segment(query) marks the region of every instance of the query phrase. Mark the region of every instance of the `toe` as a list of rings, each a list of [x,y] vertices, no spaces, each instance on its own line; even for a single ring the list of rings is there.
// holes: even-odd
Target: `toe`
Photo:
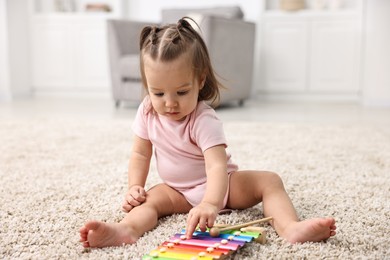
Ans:
[[[85,248],[89,248],[90,246],[88,241],[87,241],[83,243],[83,247]]]

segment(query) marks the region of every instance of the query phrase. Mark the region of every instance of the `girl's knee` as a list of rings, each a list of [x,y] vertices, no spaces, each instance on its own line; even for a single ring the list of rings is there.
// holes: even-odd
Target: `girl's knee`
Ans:
[[[272,172],[266,172],[268,181],[270,185],[275,186],[279,186],[284,188],[283,180],[282,179],[279,174]]]
[[[182,194],[165,184],[159,184],[151,188],[147,193],[147,198],[145,204],[155,209],[160,217],[170,215],[176,213],[185,213],[189,211],[192,207],[186,200]]]

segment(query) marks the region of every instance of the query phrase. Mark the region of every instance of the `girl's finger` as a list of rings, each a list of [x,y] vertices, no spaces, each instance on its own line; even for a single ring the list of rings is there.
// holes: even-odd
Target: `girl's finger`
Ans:
[[[134,207],[128,204],[124,204],[122,207],[122,211],[126,213],[130,212],[133,208]]]
[[[205,218],[200,218],[199,221],[199,227],[202,232],[205,232],[206,231],[207,219]]]
[[[214,226],[216,218],[216,216],[210,216],[207,221],[207,227],[211,228],[212,227]]]
[[[129,201],[128,201],[131,206],[135,207],[140,205],[141,203],[137,200],[133,198]]]
[[[185,233],[185,235],[188,239],[192,237],[192,235],[195,230],[196,226],[198,223],[198,217],[193,215],[187,219],[186,235]]]
[[[130,193],[130,195],[132,198],[133,199],[140,202],[144,202],[146,198],[145,196],[145,192],[143,188],[139,189],[141,190],[134,191]]]

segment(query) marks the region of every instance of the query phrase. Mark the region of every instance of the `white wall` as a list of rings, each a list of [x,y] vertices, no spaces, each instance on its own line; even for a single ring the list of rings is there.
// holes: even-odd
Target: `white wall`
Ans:
[[[12,87],[11,92],[13,97],[28,96],[31,94],[31,74],[30,51],[30,42],[29,27],[28,23],[29,19],[29,14],[27,2],[28,0],[6,0],[7,4],[8,20],[9,63],[10,67],[9,71],[10,83]]]
[[[200,0],[194,1],[172,0],[129,0],[128,8],[129,8],[128,12],[129,18],[137,20],[155,22],[161,21],[161,8],[179,8],[208,7],[232,5],[239,5],[243,10],[245,16],[245,20],[257,22],[261,10],[262,0],[244,0],[246,1],[238,0]]]
[[[365,17],[363,49],[363,77],[362,81],[363,91],[363,102],[365,105],[384,106],[390,106],[390,0],[366,0]]]
[[[14,97],[27,96],[31,95],[31,75],[29,33],[28,20],[29,20],[27,0],[0,0],[0,85],[0,101],[9,100]]]
[[[8,45],[8,39],[7,12],[6,14],[7,5],[6,0],[0,0],[0,58],[0,101],[5,101],[11,99],[10,87],[9,72],[9,66]]]

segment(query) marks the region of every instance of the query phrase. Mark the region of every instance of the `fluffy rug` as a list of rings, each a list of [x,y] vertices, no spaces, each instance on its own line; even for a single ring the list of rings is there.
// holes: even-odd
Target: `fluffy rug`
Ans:
[[[112,222],[121,220],[123,216],[120,207],[127,183],[127,165],[132,139],[131,122],[124,119],[96,120],[92,121],[40,119],[22,120],[0,120],[0,259],[139,259],[166,239],[181,229],[185,223],[186,215],[176,215],[161,219],[158,227],[144,235],[136,244],[104,249],[84,250],[78,241],[78,230],[87,219],[96,219]],[[390,146],[390,129],[386,127],[339,125],[227,122],[224,127],[230,144],[229,149],[241,169],[261,169],[279,172],[302,220],[303,219],[319,216],[332,216],[337,219],[338,234],[325,242],[292,245],[279,238],[270,226],[266,226],[269,241],[265,245],[250,243],[233,255],[234,259],[381,259],[390,258]],[[263,217],[260,206],[219,216],[218,222],[234,224]],[[146,186],[151,186],[159,182],[153,166]]]

